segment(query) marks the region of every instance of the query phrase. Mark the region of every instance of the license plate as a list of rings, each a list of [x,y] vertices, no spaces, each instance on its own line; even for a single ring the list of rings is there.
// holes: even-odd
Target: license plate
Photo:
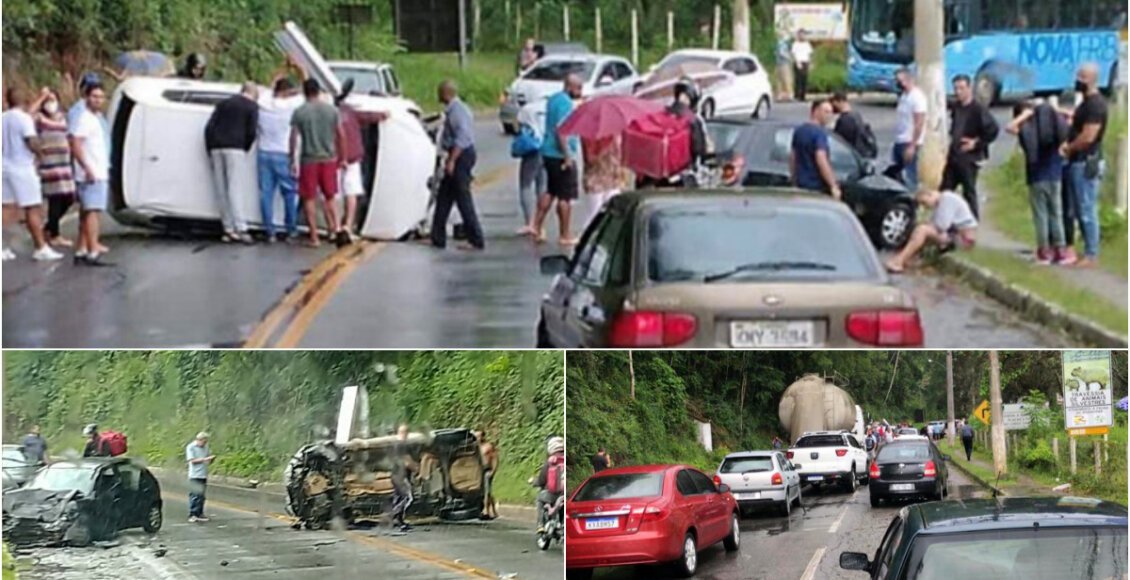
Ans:
[[[756,500],[761,499],[761,492],[748,492],[744,493],[738,493],[734,494],[736,499],[741,500]]]
[[[890,491],[913,491],[915,488],[914,484],[890,484]]]
[[[816,324],[812,321],[735,321],[730,323],[731,331],[731,346],[738,348],[810,347],[815,345],[814,330]]]
[[[807,479],[809,481],[823,481],[824,477],[821,475],[814,475],[812,476],[808,476]]]
[[[613,529],[618,526],[618,517],[607,517],[605,518],[590,518],[585,520],[585,530],[594,530]]]

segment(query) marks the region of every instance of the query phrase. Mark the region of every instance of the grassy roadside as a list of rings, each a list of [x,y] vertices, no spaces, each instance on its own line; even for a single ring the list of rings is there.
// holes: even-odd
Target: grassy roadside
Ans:
[[[435,87],[445,79],[455,79],[460,88],[461,97],[474,109],[497,108],[499,95],[515,77],[515,55],[507,53],[483,53],[470,53],[467,70],[460,70],[457,53],[400,53],[388,59],[394,66],[401,83],[404,95],[413,100],[426,111],[439,111]]]
[[[2,569],[0,569],[0,580],[16,580],[19,576],[16,570],[15,558],[11,555],[7,542],[2,545]]]
[[[1116,305],[1095,293],[1067,282],[1046,267],[1039,267],[1007,251],[979,247],[960,256],[990,270],[1007,282],[1023,288],[1031,293],[1057,305],[1064,310],[1095,322],[1107,329],[1124,335],[1128,333],[1126,305]]]

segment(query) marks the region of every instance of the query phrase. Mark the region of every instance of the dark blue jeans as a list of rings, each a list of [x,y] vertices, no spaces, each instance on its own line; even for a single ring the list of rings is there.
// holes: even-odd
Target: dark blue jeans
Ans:
[[[264,227],[268,236],[273,236],[275,232],[274,215],[274,194],[276,189],[280,190],[284,200],[285,222],[287,233],[293,236],[297,234],[297,211],[298,203],[296,178],[291,174],[289,160],[287,154],[283,153],[259,152],[257,160],[258,180],[260,195],[260,204]]]
[[[462,152],[456,161],[453,173],[443,177],[437,195],[434,218],[431,233],[432,242],[435,247],[442,248],[446,247],[447,223],[453,205],[458,208],[470,245],[480,249],[485,247],[484,235],[475,208],[471,192],[472,172],[477,159],[475,150],[470,148]]]
[[[905,150],[909,147],[910,143],[895,143],[892,152],[892,160],[895,166],[899,168],[903,182],[912,193],[917,192],[918,182],[918,171],[917,166],[919,151],[920,148],[916,147],[914,157],[908,162],[905,161]]]
[[[189,517],[204,517],[204,512],[206,479],[189,479],[189,491],[188,495]]]

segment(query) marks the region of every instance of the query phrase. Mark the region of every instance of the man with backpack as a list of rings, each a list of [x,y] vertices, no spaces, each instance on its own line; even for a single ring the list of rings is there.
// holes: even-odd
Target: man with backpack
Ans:
[[[940,189],[953,192],[959,186],[975,217],[979,218],[979,203],[976,186],[980,166],[988,157],[989,144],[995,140],[999,133],[999,127],[987,107],[974,99],[970,78],[964,74],[954,77],[953,84],[957,101],[951,109],[950,130],[950,144]]]
[[[564,439],[558,436],[551,436],[547,442],[547,458],[541,469],[535,484],[541,490],[538,494],[536,503],[538,532],[544,532],[546,506],[552,506],[564,491],[565,466],[564,449]]]
[[[853,108],[846,94],[842,92],[835,92],[830,101],[834,111],[838,116],[833,132],[841,137],[859,153],[863,158],[874,159],[878,154],[877,140],[870,125],[865,122],[861,114]]]

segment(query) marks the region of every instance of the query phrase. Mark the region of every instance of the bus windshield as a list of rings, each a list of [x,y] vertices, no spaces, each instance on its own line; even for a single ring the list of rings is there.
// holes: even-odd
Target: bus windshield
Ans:
[[[876,60],[904,63],[910,62],[913,57],[913,0],[859,0],[854,3],[855,12],[852,16],[851,31],[852,41],[858,51]]]

